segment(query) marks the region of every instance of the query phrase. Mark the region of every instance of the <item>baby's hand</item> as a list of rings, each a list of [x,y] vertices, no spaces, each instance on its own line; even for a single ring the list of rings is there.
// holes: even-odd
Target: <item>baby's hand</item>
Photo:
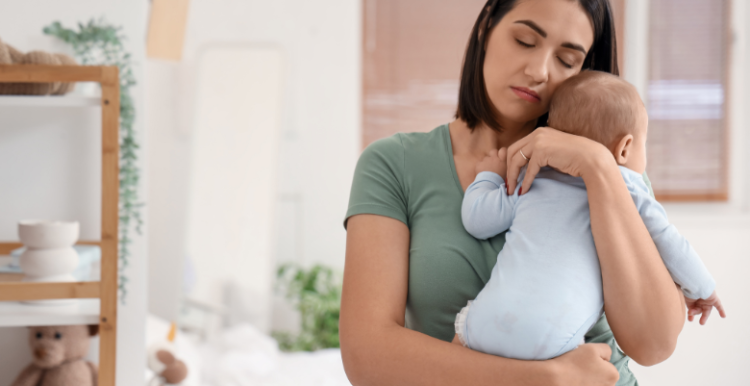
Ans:
[[[701,314],[700,323],[702,326],[707,321],[714,307],[717,309],[721,317],[725,319],[726,315],[724,309],[715,290],[708,299],[692,299],[685,297],[686,304],[688,312],[688,320],[692,322],[695,316]]]
[[[497,174],[506,179],[507,167],[507,148],[502,148],[499,150],[490,150],[483,160],[477,164],[475,171],[477,174],[484,171],[489,171]]]

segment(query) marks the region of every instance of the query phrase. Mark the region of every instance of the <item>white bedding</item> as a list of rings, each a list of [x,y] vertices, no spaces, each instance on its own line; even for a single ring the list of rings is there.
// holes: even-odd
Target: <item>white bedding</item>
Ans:
[[[311,353],[285,353],[279,351],[275,340],[263,334],[249,324],[243,324],[224,331],[206,343],[196,343],[188,337],[178,333],[174,345],[177,356],[186,363],[189,372],[188,377],[181,385],[185,386],[351,386],[344,372],[339,349],[323,350]],[[170,327],[167,322],[154,316],[149,316],[147,322],[147,345],[165,338]],[[152,375],[147,369],[147,379],[151,379]]]

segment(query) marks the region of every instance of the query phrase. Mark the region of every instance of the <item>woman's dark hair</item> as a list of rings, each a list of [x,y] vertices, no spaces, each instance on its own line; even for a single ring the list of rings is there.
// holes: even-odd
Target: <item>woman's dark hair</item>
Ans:
[[[463,62],[456,118],[463,119],[471,130],[483,122],[491,128],[500,132],[501,128],[497,118],[498,112],[489,99],[486,91],[483,70],[486,42],[491,31],[498,23],[516,4],[518,0],[488,0],[473,27]],[[594,40],[582,66],[582,70],[588,69],[602,71],[619,75],[614,21],[609,0],[573,0],[578,2],[591,19],[594,31]],[[546,113],[537,120],[537,127],[546,125],[548,114]]]

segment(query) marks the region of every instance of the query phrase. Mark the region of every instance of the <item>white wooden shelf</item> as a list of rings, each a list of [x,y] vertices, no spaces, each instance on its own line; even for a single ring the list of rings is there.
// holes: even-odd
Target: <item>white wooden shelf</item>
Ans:
[[[59,96],[16,96],[0,95],[0,107],[35,107],[39,106],[54,107],[101,107],[101,97],[95,97],[75,95]]]
[[[74,299],[71,304],[61,305],[36,305],[17,302],[0,302],[0,327],[31,326],[69,325],[84,324],[99,324],[100,307],[98,299]]]
[[[94,241],[101,249],[101,281],[97,283],[0,283],[0,295],[3,299],[24,300],[40,300],[52,297],[79,300],[69,305],[56,307],[10,302],[0,303],[0,326],[56,325],[73,324],[99,324],[99,369],[96,383],[101,386],[115,386],[116,350],[117,342],[118,268],[118,219],[119,193],[117,185],[119,150],[119,72],[117,67],[109,66],[23,65],[0,65],[0,82],[10,83],[89,82],[98,83],[101,97],[92,97],[85,93],[58,97],[34,96],[20,97],[16,96],[0,97],[0,107],[5,106],[16,108],[39,106],[79,106],[88,108],[99,106],[101,113],[101,165],[102,175],[101,204],[101,238]],[[16,242],[0,242],[0,254],[8,254],[20,245]],[[28,113],[33,114],[35,109],[31,108]]]

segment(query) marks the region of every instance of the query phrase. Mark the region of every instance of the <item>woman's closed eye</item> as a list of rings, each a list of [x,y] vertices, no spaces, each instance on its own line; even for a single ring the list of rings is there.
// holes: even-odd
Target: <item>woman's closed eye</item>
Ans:
[[[515,38],[516,42],[521,46],[527,48],[532,48],[536,46],[533,44],[527,43],[520,39]],[[558,56],[557,58],[561,64],[565,67],[569,69],[573,68],[573,64],[572,64]]]
[[[563,66],[569,69],[570,69],[574,66],[571,64],[569,64],[561,58],[559,56],[558,59]]]
[[[516,39],[517,43],[522,46],[528,48],[534,47],[534,45],[532,44],[527,43],[519,39]]]

